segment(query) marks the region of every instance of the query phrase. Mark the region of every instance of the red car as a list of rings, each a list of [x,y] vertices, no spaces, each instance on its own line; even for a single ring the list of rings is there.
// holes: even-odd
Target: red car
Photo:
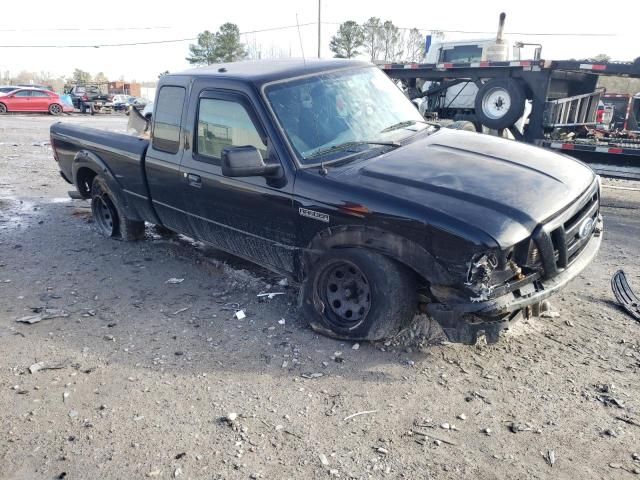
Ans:
[[[51,91],[33,88],[20,88],[0,96],[0,115],[9,112],[48,112],[53,115],[59,115],[65,112],[73,112],[73,108],[61,100],[59,95]]]

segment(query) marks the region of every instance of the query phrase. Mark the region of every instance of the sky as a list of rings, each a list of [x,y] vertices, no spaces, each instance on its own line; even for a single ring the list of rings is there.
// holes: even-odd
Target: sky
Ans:
[[[159,73],[167,70],[174,72],[191,67],[185,59],[190,41],[134,46],[89,48],[15,48],[16,45],[89,45],[162,41],[194,38],[205,29],[214,31],[225,22],[237,23],[242,33],[299,24],[301,28],[243,34],[242,41],[261,45],[263,52],[281,52],[296,57],[317,57],[317,17],[318,0],[237,1],[233,2],[184,0],[174,3],[113,0],[109,2],[81,2],[79,9],[67,12],[51,7],[50,1],[30,0],[26,5],[19,2],[8,2],[0,7],[0,71],[14,75],[23,70],[50,73],[54,76],[70,75],[76,67],[94,74],[103,71],[109,78],[142,81],[156,80]],[[507,39],[543,44],[542,57],[547,59],[588,58],[604,52],[616,60],[631,60],[640,56],[640,1],[620,1],[612,14],[611,21],[606,21],[607,9],[600,4],[600,12],[590,8],[588,3],[541,0],[534,2],[459,0],[452,2],[415,2],[403,4],[398,2],[331,0],[322,0],[322,29],[321,56],[330,58],[329,41],[340,23],[347,20],[362,22],[373,16],[392,21],[399,27],[446,31],[445,40],[492,37],[497,28],[498,14],[503,11],[507,14],[505,31]],[[452,31],[481,32],[487,33],[462,34]],[[565,34],[589,34],[593,36],[574,36]]]

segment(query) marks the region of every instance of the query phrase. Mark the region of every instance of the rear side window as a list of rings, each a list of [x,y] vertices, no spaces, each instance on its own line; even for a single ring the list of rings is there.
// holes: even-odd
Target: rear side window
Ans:
[[[49,95],[47,93],[38,91],[33,91],[32,94],[33,97],[48,97]]]
[[[184,87],[169,86],[165,86],[160,89],[154,115],[153,148],[157,150],[173,154],[177,153],[179,149],[181,129],[181,121],[182,113],[186,91]]]

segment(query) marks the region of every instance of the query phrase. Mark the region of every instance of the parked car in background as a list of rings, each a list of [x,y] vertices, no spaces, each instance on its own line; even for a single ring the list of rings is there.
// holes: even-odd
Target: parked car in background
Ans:
[[[95,85],[76,85],[65,91],[71,96],[74,107],[84,113],[89,108],[92,114],[102,109],[102,107],[108,104],[111,105],[108,95],[102,92],[99,86]]]
[[[149,120],[152,118],[154,102],[153,101],[149,101],[142,111],[141,113],[143,117],[144,117]]]
[[[49,91],[53,91],[54,90],[52,86],[48,86],[35,84],[18,84],[17,87],[31,88],[35,88]]]
[[[11,112],[47,112],[53,115],[59,115],[65,112],[73,112],[73,108],[61,99],[59,95],[54,92],[46,90],[31,88],[21,88],[0,96],[0,114]]]
[[[131,103],[135,99],[132,96],[124,94],[117,94],[112,97],[111,101],[113,104],[113,109],[116,111],[126,111]]]
[[[13,91],[20,88],[19,86],[0,86],[0,95],[1,95],[12,92]]]
[[[130,110],[133,108],[137,109],[138,111],[142,111],[146,107],[149,102],[147,99],[140,97],[135,97],[130,100],[129,106],[127,110],[127,114],[129,114]]]

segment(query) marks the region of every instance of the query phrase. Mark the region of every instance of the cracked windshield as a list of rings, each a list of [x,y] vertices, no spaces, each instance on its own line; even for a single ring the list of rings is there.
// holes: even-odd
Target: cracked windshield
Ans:
[[[364,149],[390,145],[428,127],[416,109],[380,69],[368,68],[329,73],[276,84],[266,89],[268,99],[296,154],[302,164],[311,164],[326,160],[336,160],[353,153],[350,147],[357,148],[358,153]]]

